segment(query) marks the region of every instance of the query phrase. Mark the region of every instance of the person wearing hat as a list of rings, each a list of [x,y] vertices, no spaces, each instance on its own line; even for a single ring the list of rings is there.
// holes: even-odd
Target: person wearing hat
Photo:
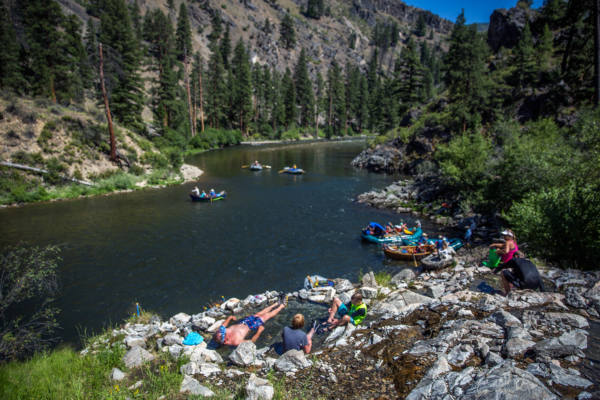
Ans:
[[[200,196],[200,192],[198,187],[196,185],[193,190],[192,189],[191,193],[196,196]]]
[[[214,189],[212,188],[211,188],[209,193],[210,197],[215,197],[216,195],[216,193]]]
[[[504,264],[511,260],[516,252],[519,251],[515,236],[513,232],[509,229],[505,229],[501,234],[504,240],[504,243],[494,243],[490,245],[490,248],[495,248],[497,253],[501,258],[500,262]]]

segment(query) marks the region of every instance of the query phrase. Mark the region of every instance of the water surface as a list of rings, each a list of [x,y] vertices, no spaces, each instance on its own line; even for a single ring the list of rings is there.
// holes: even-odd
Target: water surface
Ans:
[[[60,275],[62,290],[57,302],[62,311],[59,320],[63,328],[62,337],[68,341],[77,341],[79,329],[92,332],[112,323],[117,323],[133,311],[135,302],[167,318],[177,312],[198,313],[210,302],[225,297],[241,297],[270,290],[292,291],[299,289],[306,274],[319,274],[331,277],[344,277],[356,281],[360,271],[395,269],[401,264],[384,261],[382,252],[377,246],[360,242],[359,229],[370,221],[399,221],[399,216],[358,204],[354,200],[357,195],[373,188],[382,188],[392,182],[395,177],[353,169],[350,160],[365,147],[364,141],[352,141],[252,147],[244,146],[205,153],[186,160],[206,171],[197,184],[202,189],[227,190],[228,199],[212,203],[192,203],[187,195],[194,184],[188,184],[101,197],[30,205],[24,207],[0,210],[0,246],[25,241],[34,245],[57,244],[63,248]],[[278,174],[278,169],[294,163],[308,172],[301,176]],[[271,170],[255,172],[240,168],[256,159],[272,166]]]

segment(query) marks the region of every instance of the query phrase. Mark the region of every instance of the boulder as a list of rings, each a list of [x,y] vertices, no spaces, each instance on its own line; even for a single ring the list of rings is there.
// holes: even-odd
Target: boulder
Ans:
[[[215,318],[210,317],[203,314],[197,314],[199,315],[194,315],[192,318],[192,324],[193,324],[197,326],[202,330],[206,330],[216,322]]]
[[[520,369],[509,363],[503,363],[479,374],[473,384],[466,389],[461,399],[468,400],[498,399],[509,400],[558,400],[558,397],[548,390],[542,382],[532,374],[526,371]]]
[[[114,381],[120,381],[124,379],[127,375],[119,369],[117,368],[113,368],[111,372],[111,379]]]
[[[170,318],[169,322],[173,325],[179,327],[186,324],[191,321],[191,316],[185,313],[179,313]]]
[[[145,338],[138,336],[127,336],[124,340],[124,342],[128,348],[139,347],[146,348],[146,342]]]
[[[168,351],[171,355],[172,357],[177,358],[179,357],[182,352],[183,348],[181,345],[179,345],[175,344],[175,345],[168,346]]]
[[[173,333],[168,333],[163,339],[163,344],[166,346],[176,345],[181,345],[183,341],[183,338],[177,334]]]
[[[215,395],[211,390],[206,387],[202,385],[195,379],[189,376],[185,375],[180,388],[180,393],[192,395],[194,396],[211,397]]]
[[[375,289],[377,288],[364,286],[360,288],[360,292],[363,298],[368,299],[376,298],[379,290]]]
[[[445,286],[443,284],[439,284],[435,285],[430,285],[427,291],[428,295],[429,295],[434,298],[438,298],[442,296],[444,294],[445,290]]]
[[[536,353],[543,356],[547,356],[553,358],[580,354],[579,351],[587,349],[587,337],[584,331],[578,330],[574,330],[569,332],[564,333],[559,337],[548,339],[546,339],[536,343],[535,348]]]
[[[242,342],[229,356],[230,361],[236,365],[241,366],[247,366],[251,365],[255,362],[256,358],[256,345],[252,342]]]
[[[502,326],[506,331],[511,327],[521,327],[522,325],[521,321],[510,313],[503,310],[499,310],[490,315],[489,319],[496,324]]]
[[[474,350],[472,346],[468,344],[459,344],[451,349],[448,355],[448,362],[452,365],[458,367],[463,367],[466,363],[474,354]]]
[[[374,275],[373,271],[370,271],[370,272],[364,275],[362,279],[362,284],[363,286],[372,287],[376,287],[378,286]]]
[[[521,356],[523,356],[525,352],[534,347],[536,343],[530,340],[525,339],[516,337],[508,340],[507,341],[504,346],[507,357],[514,358]]]
[[[146,350],[140,347],[134,347],[126,353],[123,357],[123,362],[127,368],[135,368],[141,366],[145,362],[153,360],[155,356]]]
[[[191,353],[190,357],[190,361],[200,363],[204,362],[215,363],[222,363],[223,360],[220,354],[214,350],[203,348],[201,347],[196,349]]]
[[[198,367],[198,371],[197,373],[206,377],[208,377],[214,374],[217,374],[221,372],[221,371],[220,367],[216,364],[212,363],[200,363],[196,366]]]
[[[588,380],[570,372],[552,363],[549,363],[548,366],[550,370],[550,377],[554,383],[564,386],[573,387],[584,389],[589,387],[594,384]]]
[[[180,373],[185,376],[187,375],[192,376],[198,373],[199,369],[197,363],[193,362],[188,362],[180,367]]]
[[[411,269],[409,268],[405,268],[393,276],[391,280],[391,283],[399,287],[399,283],[404,282],[408,282],[413,280],[417,277],[416,276],[415,272]]]
[[[289,350],[280,357],[275,363],[274,368],[279,371],[284,372],[290,372],[294,373],[301,369],[303,369],[311,366],[312,362],[307,359],[303,351],[297,350]]]
[[[271,400],[274,395],[274,389],[267,380],[259,378],[254,374],[251,374],[246,387],[246,400]]]
[[[343,292],[348,291],[354,289],[353,285],[349,280],[345,279],[338,279],[334,280],[335,284],[334,289],[335,287],[336,292]]]

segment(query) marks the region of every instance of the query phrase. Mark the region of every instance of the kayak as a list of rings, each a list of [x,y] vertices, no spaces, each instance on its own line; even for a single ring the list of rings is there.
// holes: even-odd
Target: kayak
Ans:
[[[290,174],[304,174],[305,172],[304,170],[300,168],[296,168],[284,167],[285,168],[281,171],[279,172]]]
[[[419,248],[419,246],[401,246],[389,244],[383,244],[383,250],[385,255],[393,259],[400,260],[408,261],[413,260],[420,259],[427,256],[432,253],[435,249],[433,245],[428,245],[422,246],[425,248]]]
[[[225,191],[221,191],[221,192],[217,194],[214,196],[204,196],[204,197],[193,194],[190,194],[192,201],[203,202],[211,202],[225,199],[226,197],[226,193]]]

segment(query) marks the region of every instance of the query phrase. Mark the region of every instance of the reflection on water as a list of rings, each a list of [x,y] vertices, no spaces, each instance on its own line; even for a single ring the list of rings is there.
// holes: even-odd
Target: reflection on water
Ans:
[[[298,289],[307,274],[343,277],[356,281],[359,271],[395,269],[402,263],[382,264],[383,256],[378,246],[360,242],[359,229],[370,221],[399,221],[399,216],[357,204],[353,200],[359,193],[388,185],[394,177],[357,170],[350,166],[350,161],[365,145],[363,141],[260,147],[244,146],[201,154],[187,161],[204,169],[205,173],[197,183],[203,189],[227,190],[228,200],[212,203],[192,203],[187,194],[194,184],[102,197],[34,205],[18,208],[0,210],[0,247],[23,240],[36,245],[61,244],[63,261],[60,269],[62,292],[58,302],[63,337],[70,342],[77,339],[77,326],[90,331],[120,321],[134,310],[134,303],[167,317],[181,311],[192,314],[200,312],[207,303],[225,297],[241,297],[270,290],[292,291]],[[276,173],[283,167],[294,163],[308,172],[303,176],[293,176]],[[256,159],[274,168],[255,172],[240,168]]]

